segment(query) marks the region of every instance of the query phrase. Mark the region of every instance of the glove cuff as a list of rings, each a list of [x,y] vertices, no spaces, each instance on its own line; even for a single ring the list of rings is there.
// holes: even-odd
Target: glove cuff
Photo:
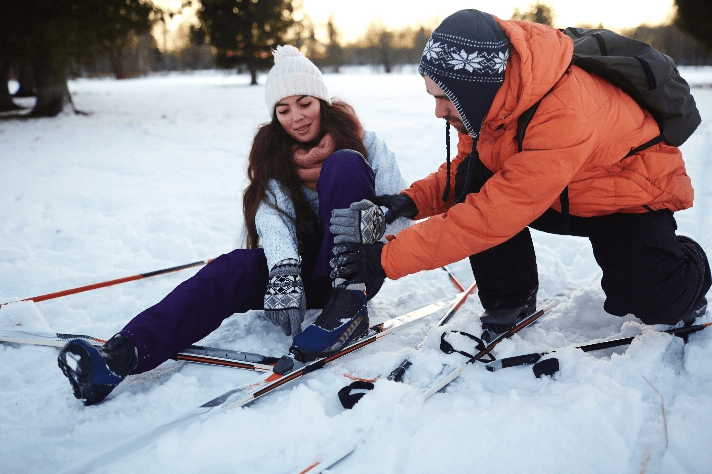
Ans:
[[[272,268],[269,273],[270,278],[277,276],[296,275],[301,275],[300,259],[288,258],[280,261],[275,264]]]
[[[382,250],[385,244],[385,243],[378,241],[374,242],[374,243],[363,246],[364,256],[364,265],[366,268],[366,273],[373,279],[387,278],[381,264],[381,258]]]
[[[401,193],[401,196],[403,196],[403,211],[402,216],[412,220],[419,212],[416,205],[414,200],[406,194]]]

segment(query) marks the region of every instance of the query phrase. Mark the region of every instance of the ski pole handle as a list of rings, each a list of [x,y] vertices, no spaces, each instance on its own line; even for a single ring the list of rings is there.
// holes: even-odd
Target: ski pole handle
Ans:
[[[491,372],[493,372],[505,368],[527,365],[532,365],[539,361],[542,357],[542,354],[536,353],[516,356],[503,359],[499,359],[486,364],[486,369]]]
[[[527,365],[532,365],[538,362],[543,356],[557,352],[554,350],[545,352],[528,354],[500,359],[486,364],[487,371],[493,372],[505,368]],[[634,337],[623,337],[580,345],[575,347],[585,352],[589,352],[628,345],[634,340]],[[712,325],[712,323],[704,323],[697,325],[670,329],[662,331],[682,338],[686,342],[688,336],[703,329]]]
[[[412,364],[407,358],[395,369],[391,372],[387,378],[388,380],[393,381],[400,382],[402,379],[406,371]]]

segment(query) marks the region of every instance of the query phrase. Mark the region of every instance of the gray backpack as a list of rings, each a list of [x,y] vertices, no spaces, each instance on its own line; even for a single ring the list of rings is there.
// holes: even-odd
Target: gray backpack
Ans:
[[[609,30],[598,29],[567,28],[561,31],[574,41],[574,49],[572,63],[607,80],[620,88],[629,95],[642,107],[648,110],[658,123],[661,133],[659,137],[631,149],[630,155],[662,141],[673,146],[680,146],[691,136],[701,122],[701,118],[688,84],[679,74],[672,59],[646,43],[619,35]],[[518,141],[520,151],[525,130],[539,103],[525,112],[519,120]]]

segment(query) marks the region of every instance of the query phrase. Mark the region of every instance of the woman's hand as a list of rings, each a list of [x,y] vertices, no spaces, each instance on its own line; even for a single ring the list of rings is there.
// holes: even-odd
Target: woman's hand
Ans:
[[[303,282],[300,275],[301,271],[299,261],[295,259],[284,259],[274,265],[269,274],[269,280],[264,298],[264,309],[266,317],[274,324],[280,327],[287,336],[295,336],[301,332],[301,326],[306,310],[306,301]]]

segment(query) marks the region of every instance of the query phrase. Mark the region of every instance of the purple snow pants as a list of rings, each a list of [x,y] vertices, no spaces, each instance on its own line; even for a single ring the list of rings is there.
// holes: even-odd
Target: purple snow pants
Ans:
[[[179,285],[161,301],[133,318],[120,332],[131,340],[138,350],[139,362],[134,374],[151,370],[218,328],[223,320],[235,313],[263,309],[263,300],[268,280],[267,262],[262,249],[238,249],[217,258],[204,267],[194,276]],[[341,150],[332,154],[323,164],[318,183],[320,228],[315,230],[313,238],[308,240],[302,255],[302,273],[308,309],[320,309],[324,307],[331,289],[329,260],[332,255],[333,237],[329,231],[329,222],[332,209],[347,208],[351,203],[374,197],[375,174],[361,154],[351,150]],[[377,293],[384,281],[378,280],[367,284],[369,299]]]

